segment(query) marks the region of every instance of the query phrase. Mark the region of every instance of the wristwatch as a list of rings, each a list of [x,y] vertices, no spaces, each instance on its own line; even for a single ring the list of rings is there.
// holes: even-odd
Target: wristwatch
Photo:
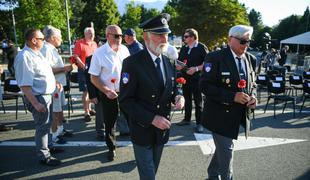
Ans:
[[[196,72],[200,71],[199,70],[197,65],[195,68],[196,68]]]

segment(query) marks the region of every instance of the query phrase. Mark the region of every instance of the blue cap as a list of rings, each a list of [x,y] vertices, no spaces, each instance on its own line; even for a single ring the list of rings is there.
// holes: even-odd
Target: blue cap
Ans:
[[[139,27],[142,28],[144,32],[151,32],[157,34],[163,34],[170,33],[171,31],[169,28],[168,22],[170,19],[170,15],[166,13],[163,13],[157,16],[147,20],[142,23],[141,23]]]
[[[124,35],[133,36],[136,34],[134,30],[135,29],[129,28],[125,31]]]

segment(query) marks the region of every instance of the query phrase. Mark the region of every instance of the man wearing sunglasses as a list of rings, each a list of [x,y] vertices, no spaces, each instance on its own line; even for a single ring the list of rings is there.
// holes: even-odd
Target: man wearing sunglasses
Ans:
[[[36,152],[41,164],[49,166],[56,166],[61,164],[61,161],[51,156],[51,153],[55,153],[63,151],[62,149],[57,149],[54,147],[49,147],[51,140],[49,135],[52,121],[52,94],[56,88],[61,89],[61,84],[57,83],[51,67],[49,61],[44,57],[40,51],[44,43],[44,36],[40,30],[31,28],[25,34],[25,39],[26,43],[24,48],[18,54],[15,60],[15,75],[18,85],[26,96],[25,101],[27,108],[32,114],[35,126],[35,136]]]
[[[198,41],[198,33],[195,29],[191,28],[185,30],[184,37],[184,41],[186,45],[182,47],[180,51],[179,60],[186,64],[186,68],[176,65],[176,68],[182,72],[182,76],[186,79],[186,84],[183,85],[183,94],[185,98],[185,114],[184,119],[180,122],[176,124],[181,126],[190,124],[192,112],[192,100],[194,100],[195,108],[196,132],[201,133],[203,132],[203,128],[200,122],[201,121],[202,103],[202,95],[198,84],[201,72],[203,68],[203,63],[204,59],[208,52],[208,48],[205,45]]]
[[[91,82],[98,88],[101,93],[99,93],[99,99],[102,103],[102,107],[103,117],[105,124],[105,138],[109,151],[107,157],[109,161],[113,161],[116,155],[116,152],[114,126],[118,116],[119,112],[119,108],[118,99],[120,78],[123,60],[130,55],[127,47],[121,44],[122,40],[122,32],[119,26],[115,25],[109,25],[106,29],[106,36],[107,42],[95,51],[92,57],[89,70],[88,72],[91,76]]]
[[[208,168],[209,179],[233,180],[233,154],[234,146],[233,139],[237,139],[240,125],[244,126],[246,138],[248,137],[250,129],[250,113],[252,113],[256,106],[255,89],[255,73],[253,65],[255,65],[255,57],[247,52],[253,31],[253,27],[242,25],[236,25],[229,30],[228,47],[208,54],[204,62],[203,74],[200,80],[200,87],[202,92],[205,96],[204,109],[202,115],[202,123],[204,127],[211,131],[216,148],[212,159]]]

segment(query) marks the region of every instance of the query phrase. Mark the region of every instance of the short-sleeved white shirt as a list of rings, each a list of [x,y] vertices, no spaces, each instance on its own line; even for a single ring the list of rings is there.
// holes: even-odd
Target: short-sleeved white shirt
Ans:
[[[109,88],[114,90],[119,93],[120,73],[121,75],[122,64],[123,60],[130,55],[130,54],[126,46],[122,45],[121,44],[117,52],[113,51],[108,42],[101,46],[100,48],[96,49],[92,57],[89,70],[89,74],[96,76],[100,76],[100,79],[103,84]],[[113,79],[117,80],[114,84],[110,81]]]
[[[64,66],[64,64],[62,58],[59,54],[57,48],[56,50],[55,46],[47,42],[45,42],[41,50],[40,50],[43,55],[49,62],[52,68],[63,68]],[[66,86],[66,74],[63,72],[55,74],[55,76],[56,80],[64,86]]]
[[[56,84],[55,77],[52,71],[50,64],[47,59],[43,56],[41,52],[36,52],[34,51],[26,45],[21,52],[20,51],[15,59],[14,68],[15,66],[15,76],[19,87],[26,86],[30,86],[34,95],[47,94],[52,94],[56,88]]]

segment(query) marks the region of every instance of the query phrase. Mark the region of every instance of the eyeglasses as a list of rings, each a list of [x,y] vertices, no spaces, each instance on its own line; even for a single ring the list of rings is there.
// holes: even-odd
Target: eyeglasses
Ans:
[[[109,34],[112,35],[114,39],[119,39],[123,37],[123,35],[121,34]]]
[[[251,40],[247,40],[236,37],[232,36],[234,38],[238,40],[239,40],[240,45],[243,45],[248,44],[249,45]]]
[[[38,40],[44,41],[44,38],[34,38]]]
[[[192,37],[188,35],[184,35],[184,39],[189,38],[187,37]]]

